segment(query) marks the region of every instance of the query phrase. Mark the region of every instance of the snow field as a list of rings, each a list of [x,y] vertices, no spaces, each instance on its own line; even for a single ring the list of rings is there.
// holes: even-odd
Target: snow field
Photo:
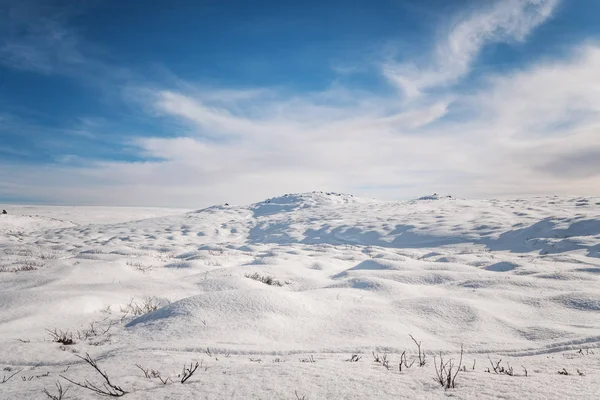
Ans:
[[[89,353],[128,393],[125,398],[212,398],[297,398],[312,399],[390,397],[440,398],[450,396],[463,398],[595,398],[600,391],[600,318],[600,208],[598,199],[553,197],[508,201],[473,201],[434,196],[410,202],[384,202],[329,193],[311,193],[278,197],[248,206],[216,206],[197,211],[120,209],[39,207],[0,216],[0,337],[2,374],[23,370],[0,387],[0,398],[46,398],[41,388],[51,388],[61,374],[79,382],[101,378],[78,357]],[[433,354],[456,360],[463,344],[465,372],[458,374],[456,388],[445,390],[435,381]],[[412,360],[418,350],[409,335],[422,342],[429,359],[427,365],[398,371],[399,356],[405,349]],[[183,365],[202,360],[203,367],[183,385],[176,379]],[[514,367],[514,376],[487,372],[489,358]],[[72,333],[75,343],[67,346],[52,342],[47,329]],[[173,384],[145,378],[136,363],[172,378]],[[96,398],[92,392],[72,386],[68,398]],[[389,355],[390,370],[373,361],[372,352]],[[267,285],[259,279],[272,278],[279,285]],[[362,357],[358,362],[347,362],[354,353]],[[570,375],[557,374],[564,367]]]

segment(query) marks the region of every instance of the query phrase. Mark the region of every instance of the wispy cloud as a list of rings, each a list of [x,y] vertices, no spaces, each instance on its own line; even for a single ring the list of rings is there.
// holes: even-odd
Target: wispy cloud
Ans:
[[[387,78],[399,87],[407,97],[413,97],[429,89],[451,84],[469,73],[475,60],[484,46],[493,43],[516,41],[523,41],[530,32],[549,18],[559,0],[503,0],[490,3],[486,3],[486,7],[458,17],[457,21],[449,27],[447,32],[440,32],[440,39],[435,46],[432,54],[423,58],[421,62],[407,62],[397,63],[391,62],[384,65],[383,71]]]

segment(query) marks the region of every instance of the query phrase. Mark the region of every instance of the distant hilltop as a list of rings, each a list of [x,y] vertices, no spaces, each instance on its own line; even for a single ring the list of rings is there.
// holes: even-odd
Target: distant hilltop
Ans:
[[[453,199],[453,197],[449,195],[445,195],[445,196],[434,193],[433,195],[429,195],[425,196],[415,199],[417,201],[437,200],[446,199]]]
[[[382,202],[373,198],[363,197],[358,197],[352,194],[335,192],[315,191],[310,192],[298,193],[289,193],[263,200],[255,203],[248,206],[258,214],[272,214],[278,212],[292,211],[297,209],[317,206],[321,206],[343,204],[360,204]],[[411,202],[420,201],[451,200],[456,199],[449,195],[441,195],[434,193],[435,194],[423,196],[409,201]],[[215,210],[230,206],[229,202],[222,205],[217,205],[206,208]]]

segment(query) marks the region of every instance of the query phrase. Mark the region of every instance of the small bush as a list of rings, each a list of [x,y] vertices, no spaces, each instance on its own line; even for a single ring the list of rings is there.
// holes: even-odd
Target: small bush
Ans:
[[[105,326],[101,326],[101,323],[97,322],[93,322],[89,324],[89,328],[80,330],[77,331],[76,335],[77,339],[85,341],[85,340],[89,340],[88,344],[96,346],[102,345],[110,341],[110,336],[109,331],[116,322],[112,321],[114,322],[110,322]]]
[[[244,275],[246,276],[244,277],[249,278],[258,281],[271,286],[278,286],[280,287],[284,285],[280,282],[281,281],[276,280],[272,277],[267,275],[261,275],[257,273],[249,274],[250,273]]]
[[[168,264],[163,267],[168,268],[174,268],[178,269],[191,268],[192,266],[192,264],[188,262],[182,261],[178,261],[180,262],[173,262]]]
[[[434,364],[436,372],[436,378],[433,379],[446,389],[455,388],[455,381],[458,374],[461,371],[463,354],[463,347],[461,347],[460,359],[458,365],[454,364],[452,358],[448,361],[444,362],[443,356],[440,352],[440,358],[439,365],[434,355]]]
[[[54,342],[59,343],[66,346],[75,344],[75,341],[73,339],[73,334],[69,331],[64,331],[54,328],[54,330],[52,330],[46,329],[46,330],[49,334]]]
[[[381,357],[378,353],[372,352],[374,360],[374,362],[378,363],[385,367],[385,368],[389,370],[389,361],[387,358],[387,354],[383,354]]]
[[[139,261],[128,261],[127,260],[126,265],[134,267],[137,270],[144,273],[148,271],[154,270],[154,266],[145,264]]]
[[[488,355],[488,358],[492,367],[493,372],[496,374],[503,374],[511,376],[514,376],[514,372],[512,367],[507,363],[507,367],[501,366],[502,359],[501,361],[501,359],[494,363]],[[488,367],[487,372],[491,374],[491,371]],[[527,376],[527,370],[523,367],[525,371],[525,375]]]
[[[137,316],[144,315],[151,312],[156,311],[160,306],[160,301],[155,297],[147,297],[139,303],[136,302],[132,299],[126,307],[120,309],[125,315],[123,318],[127,317],[129,315]]]
[[[60,258],[60,253],[50,250],[49,251],[45,251],[38,253],[38,258],[44,260],[52,260]]]

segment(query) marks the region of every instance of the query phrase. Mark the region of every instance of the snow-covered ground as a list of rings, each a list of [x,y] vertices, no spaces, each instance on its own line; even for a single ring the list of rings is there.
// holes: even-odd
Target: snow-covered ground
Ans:
[[[70,387],[65,399],[102,397],[70,383],[60,375],[83,384],[87,381],[105,390],[102,377],[80,358],[88,354],[129,399],[291,399],[438,398],[591,399],[600,396],[600,262],[600,198],[547,197],[521,200],[473,201],[431,195],[411,202],[383,202],[339,194],[310,193],[283,196],[248,206],[220,205],[197,211],[87,207],[4,207],[10,214],[0,216],[0,378],[0,392],[1,399],[45,399],[44,388],[56,395],[55,381]],[[456,387],[446,390],[436,381],[434,356],[459,363],[461,344],[465,369],[456,376]],[[417,357],[417,347],[409,335],[421,342],[426,354],[426,366],[398,367],[404,350],[409,364]],[[183,366],[199,361],[203,364],[184,384],[180,383]],[[47,330],[72,337],[74,344],[55,343]],[[374,361],[373,352],[389,359],[389,369]],[[514,374],[491,372],[490,360]],[[151,373],[157,371],[166,384]]]

